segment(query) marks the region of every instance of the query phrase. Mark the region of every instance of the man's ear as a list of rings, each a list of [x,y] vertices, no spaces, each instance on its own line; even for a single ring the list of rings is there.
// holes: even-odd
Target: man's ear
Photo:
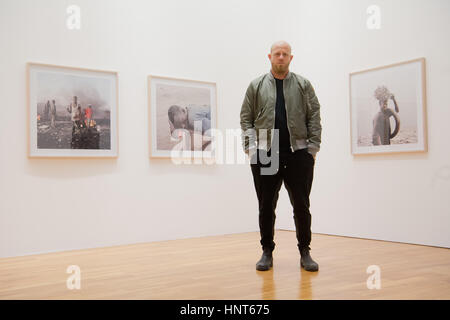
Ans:
[[[271,60],[271,53],[269,53],[268,56],[269,60]]]

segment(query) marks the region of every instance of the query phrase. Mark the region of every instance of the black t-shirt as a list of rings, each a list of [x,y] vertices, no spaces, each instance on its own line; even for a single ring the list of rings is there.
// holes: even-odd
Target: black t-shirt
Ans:
[[[279,129],[279,148],[281,152],[290,151],[290,142],[290,136],[287,125],[287,117],[286,113],[284,96],[283,89],[283,80],[275,78],[277,91],[275,111],[275,129]]]

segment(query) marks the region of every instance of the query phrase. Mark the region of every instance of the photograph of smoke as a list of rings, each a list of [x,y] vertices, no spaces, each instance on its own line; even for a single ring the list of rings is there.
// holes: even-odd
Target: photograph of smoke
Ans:
[[[116,74],[107,72],[30,64],[29,71],[30,86],[29,90],[30,134],[30,156],[114,156],[117,152],[116,140],[117,127],[116,123],[117,99]]]

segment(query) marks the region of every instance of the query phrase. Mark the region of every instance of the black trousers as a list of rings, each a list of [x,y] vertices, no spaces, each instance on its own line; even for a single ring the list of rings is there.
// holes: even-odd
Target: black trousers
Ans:
[[[254,183],[259,205],[259,223],[262,248],[272,250],[275,248],[274,235],[275,217],[276,218],[275,212],[280,188],[283,182],[287,190],[293,209],[297,240],[299,249],[309,248],[311,240],[311,215],[309,210],[310,204],[309,198],[313,179],[313,174],[315,161],[312,155],[305,149],[301,149],[294,152],[280,152],[278,169],[275,174],[269,175],[261,174],[261,168],[270,166],[270,164],[262,164],[260,160],[261,156],[261,152],[270,157],[270,152],[260,150],[252,156],[251,167]]]

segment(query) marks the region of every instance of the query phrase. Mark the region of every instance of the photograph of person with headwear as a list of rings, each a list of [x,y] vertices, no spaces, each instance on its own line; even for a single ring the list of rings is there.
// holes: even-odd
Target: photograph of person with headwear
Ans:
[[[425,94],[425,58],[419,59],[352,73],[350,75],[350,101],[352,154],[386,153],[426,151],[426,120],[425,111],[426,107]]]

